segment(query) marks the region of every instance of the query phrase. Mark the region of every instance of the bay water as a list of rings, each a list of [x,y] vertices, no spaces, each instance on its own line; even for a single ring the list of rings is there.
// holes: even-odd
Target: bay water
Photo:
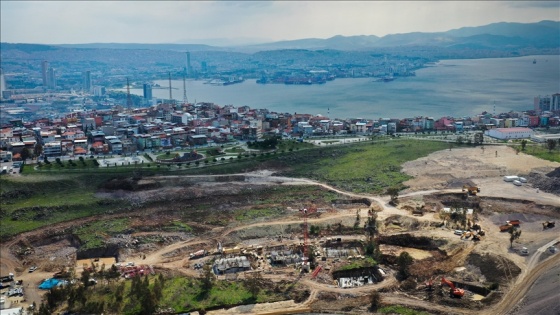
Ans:
[[[430,116],[436,118],[447,116],[459,117],[476,115],[484,111],[497,113],[533,109],[533,97],[560,93],[560,55],[548,55],[506,58],[445,60],[416,71],[416,76],[398,78],[390,82],[376,82],[375,78],[339,78],[321,85],[307,85],[259,84],[253,79],[237,84],[222,86],[208,84],[204,81],[187,80],[186,85],[188,102],[211,102],[220,105],[249,106],[253,108],[265,108],[275,112],[292,113],[322,114],[331,118],[400,118],[420,116]],[[154,81],[163,88],[153,89],[153,97],[169,99],[168,80]],[[174,99],[183,101],[183,80],[172,80],[172,95]],[[142,95],[142,89],[131,89],[132,94]]]

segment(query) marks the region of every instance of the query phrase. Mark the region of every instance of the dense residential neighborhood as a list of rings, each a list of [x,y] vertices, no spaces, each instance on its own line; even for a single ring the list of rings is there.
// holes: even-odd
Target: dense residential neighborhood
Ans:
[[[74,109],[71,113],[59,114],[59,118],[25,119],[26,115],[35,111],[42,111],[40,98],[27,99],[27,103],[15,105],[4,103],[0,109],[3,114],[12,118],[2,126],[0,144],[2,149],[1,156],[4,161],[44,157],[79,156],[106,154],[120,154],[129,155],[138,151],[150,150],[189,149],[204,146],[220,145],[237,141],[257,141],[267,137],[302,138],[317,136],[349,134],[360,135],[390,135],[398,133],[461,133],[467,131],[484,131],[487,136],[502,140],[531,138],[535,141],[544,142],[530,128],[542,127],[547,128],[560,126],[558,105],[560,93],[548,98],[535,98],[535,108],[524,112],[512,112],[495,115],[485,112],[472,117],[457,118],[449,117],[435,118],[431,117],[361,119],[333,119],[319,115],[278,113],[262,109],[253,109],[246,106],[220,105],[206,102],[192,103],[162,102],[145,108],[128,108],[112,99],[103,99],[102,104],[111,104],[110,109],[90,110]],[[67,99],[71,102],[86,103],[95,102],[90,98],[84,97],[80,99]]]

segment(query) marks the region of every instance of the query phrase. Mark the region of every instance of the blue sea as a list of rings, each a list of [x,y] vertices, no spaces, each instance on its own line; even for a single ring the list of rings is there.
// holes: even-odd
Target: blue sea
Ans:
[[[419,116],[432,116],[438,118],[444,116],[472,116],[484,111],[499,113],[514,110],[533,109],[533,97],[560,93],[560,56],[556,55],[508,58],[446,60],[416,71],[416,77],[398,78],[391,82],[375,82],[374,78],[337,79],[322,85],[310,85],[256,84],[255,80],[247,80],[243,83],[226,86],[215,86],[199,81],[188,80],[186,85],[188,102],[211,102],[221,105],[231,104],[237,107],[247,105],[253,108],[265,108],[276,112],[320,114],[333,118],[399,118]],[[174,99],[183,100],[183,80],[172,81]],[[169,99],[169,89],[153,89],[153,97]],[[167,79],[154,82],[164,87],[168,86]],[[142,95],[142,89],[131,89],[131,93]]]

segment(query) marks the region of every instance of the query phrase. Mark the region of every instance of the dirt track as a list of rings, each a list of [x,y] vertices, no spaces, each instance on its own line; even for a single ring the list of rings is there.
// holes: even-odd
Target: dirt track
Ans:
[[[406,163],[402,169],[417,178],[406,183],[410,188],[403,192],[399,198],[419,198],[424,195],[445,192],[459,192],[462,182],[470,180],[482,187],[481,197],[505,197],[522,200],[528,200],[560,207],[560,197],[542,192],[538,194],[528,185],[519,188],[503,181],[500,176],[530,172],[532,168],[553,167],[560,167],[560,163],[547,162],[522,154],[516,155],[512,148],[501,147],[488,147],[484,152],[479,148],[456,149],[437,152],[425,158]],[[546,245],[542,246],[528,260],[511,252],[503,245],[508,243],[508,236],[493,229],[489,229],[487,239],[478,244],[476,250],[506,255],[524,270],[515,283],[501,301],[493,307],[481,312],[485,314],[507,314],[527,292],[536,279],[560,261],[560,254],[539,263],[539,257]],[[197,272],[184,266],[189,263],[183,258],[164,257],[164,254],[189,246],[189,250],[200,244],[214,246],[215,240],[225,238],[231,233],[252,227],[294,224],[300,223],[300,220],[279,220],[271,222],[258,223],[223,229],[216,229],[212,238],[199,239],[195,238],[182,242],[175,243],[148,254],[142,263],[178,270],[195,277]],[[343,195],[355,198],[367,198],[383,209],[379,214],[379,220],[395,215],[410,216],[408,212],[388,205],[389,198],[385,196],[362,195],[341,191],[333,187],[307,179],[272,176],[271,171],[262,171],[257,173],[239,174],[246,177],[246,183],[269,185],[318,185]],[[300,283],[309,287],[312,293],[307,303],[290,306],[293,311],[299,309],[303,311],[313,300],[318,291],[327,291],[337,293],[366,294],[373,289],[394,286],[396,281],[393,277],[377,285],[345,289],[319,283],[309,279],[302,279]],[[471,310],[464,310],[423,301],[400,294],[390,293],[383,293],[383,302],[392,304],[407,305],[447,313],[472,314]],[[21,235],[10,242],[2,245],[0,254],[2,273],[24,267],[9,251],[9,247],[21,239],[40,232],[32,231]],[[310,219],[309,223],[317,223],[338,218],[355,217],[355,210],[335,213],[316,219]],[[22,273],[20,278],[33,283],[49,275],[39,270],[32,274]],[[544,237],[539,233],[526,232],[523,238],[525,242],[542,241]],[[422,217],[413,217],[420,221],[439,221],[431,213]],[[426,233],[440,236],[449,237],[449,231],[434,230]],[[28,300],[39,303],[40,294],[34,290]],[[481,217],[481,223],[492,228],[494,224],[489,218]],[[76,223],[75,221],[57,224],[57,229]],[[257,313],[274,312],[272,308],[268,309],[264,306]],[[367,217],[367,208],[362,208],[362,217]],[[464,259],[474,247],[463,253]],[[283,278],[285,275],[271,275],[270,277]],[[80,219],[85,222],[96,218]],[[550,238],[552,234],[548,234],[544,238]],[[115,217],[127,215],[122,214]]]

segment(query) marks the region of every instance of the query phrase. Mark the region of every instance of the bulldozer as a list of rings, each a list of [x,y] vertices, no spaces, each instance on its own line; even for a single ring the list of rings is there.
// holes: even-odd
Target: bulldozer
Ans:
[[[462,191],[467,193],[467,195],[476,196],[479,191],[480,193],[480,189],[478,186],[474,186],[466,185],[467,184],[463,185]]]
[[[551,228],[554,228],[555,226],[555,221],[546,221],[542,223],[543,227],[543,231],[545,229]]]
[[[452,297],[456,297],[460,298],[464,296],[465,291],[463,289],[457,288],[455,286],[452,282],[442,277],[441,283],[443,287],[444,283],[450,287],[450,294]]]

